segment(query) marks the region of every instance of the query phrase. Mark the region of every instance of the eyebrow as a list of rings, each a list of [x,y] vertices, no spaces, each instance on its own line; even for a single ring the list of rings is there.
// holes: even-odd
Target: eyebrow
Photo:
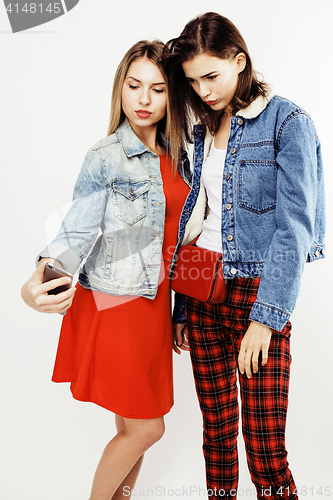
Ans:
[[[132,79],[139,83],[143,83],[141,81],[131,76],[128,76],[127,79]],[[151,85],[165,85],[165,82],[160,82],[158,83],[154,83]]]
[[[215,71],[212,71],[204,75],[200,76],[200,78],[204,78],[212,75],[213,74],[218,72],[218,70],[213,70]],[[193,78],[189,77],[186,78],[189,80],[193,80]]]

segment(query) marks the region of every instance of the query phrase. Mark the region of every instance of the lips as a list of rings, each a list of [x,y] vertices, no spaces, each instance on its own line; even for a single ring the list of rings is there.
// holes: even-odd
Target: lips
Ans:
[[[136,113],[138,117],[143,118],[148,118],[150,117],[152,113],[147,110],[138,110],[134,112]]]
[[[205,103],[210,106],[216,104],[217,102],[217,100],[206,100]]]

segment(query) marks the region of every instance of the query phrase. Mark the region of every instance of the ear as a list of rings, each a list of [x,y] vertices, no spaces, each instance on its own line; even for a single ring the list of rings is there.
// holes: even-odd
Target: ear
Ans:
[[[235,57],[235,62],[237,67],[238,73],[239,74],[245,69],[246,65],[246,55],[242,52],[238,54]]]

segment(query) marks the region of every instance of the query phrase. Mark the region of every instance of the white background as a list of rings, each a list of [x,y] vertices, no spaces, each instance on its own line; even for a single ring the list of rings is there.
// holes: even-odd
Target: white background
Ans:
[[[58,315],[43,315],[29,309],[20,298],[20,287],[33,272],[35,255],[46,245],[45,222],[49,215],[71,200],[73,186],[85,153],[95,142],[106,135],[113,75],[122,56],[133,43],[142,38],[167,40],[178,35],[188,20],[208,10],[216,11],[230,18],[240,30],[247,42],[255,66],[274,87],[275,91],[302,106],[312,115],[322,142],[325,167],[328,216],[327,259],[306,266],[300,296],[293,316],[292,349],[293,356],[287,436],[288,457],[296,482],[307,489],[300,490],[303,498],[321,498],[318,488],[330,485],[333,498],[332,421],[332,268],[332,152],[332,45],[333,0],[258,0],[152,1],[81,0],[69,13],[47,24],[22,33],[12,34],[3,4],[0,5],[1,99],[1,300],[1,428],[0,500],[87,500],[95,468],[104,447],[115,431],[112,414],[96,405],[74,401],[66,384],[54,384],[50,382],[61,319]],[[152,498],[179,496],[178,488],[186,488],[190,499],[206,498],[194,492],[194,488],[205,487],[204,466],[201,449],[201,415],[197,403],[188,355],[184,353],[175,359],[175,406],[166,417],[166,435],[147,454],[137,486],[137,496]],[[245,451],[240,441],[240,498],[255,498],[245,461]],[[158,488],[153,495],[148,489]]]

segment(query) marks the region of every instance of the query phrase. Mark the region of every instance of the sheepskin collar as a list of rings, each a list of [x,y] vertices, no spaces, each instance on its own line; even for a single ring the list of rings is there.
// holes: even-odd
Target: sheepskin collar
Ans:
[[[274,96],[274,92],[270,92],[266,97],[259,96],[248,106],[246,108],[239,110],[236,114],[236,116],[240,116],[247,119],[256,118],[267,106],[270,101]]]

